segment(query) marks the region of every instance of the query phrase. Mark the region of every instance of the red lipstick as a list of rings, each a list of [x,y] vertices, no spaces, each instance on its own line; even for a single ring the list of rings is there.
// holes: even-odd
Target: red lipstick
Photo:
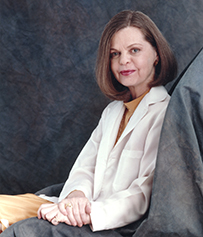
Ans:
[[[124,76],[128,76],[134,72],[136,71],[134,70],[124,70],[119,72],[121,73],[120,74]]]

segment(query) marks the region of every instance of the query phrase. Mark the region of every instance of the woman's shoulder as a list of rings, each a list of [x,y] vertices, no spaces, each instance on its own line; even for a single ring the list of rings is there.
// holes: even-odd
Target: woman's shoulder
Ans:
[[[112,101],[105,107],[108,108],[113,108],[123,106],[123,101],[119,101],[116,100]]]
[[[150,91],[150,92],[146,98],[147,98],[147,102],[150,104],[155,104],[161,102],[163,102],[168,103],[170,99],[170,96],[164,86],[158,86],[156,87],[152,87]]]
[[[116,101],[116,100],[111,102],[104,108],[106,109],[104,109],[102,114],[104,115],[108,114],[112,112],[116,112],[121,110],[123,107],[124,106],[123,101]]]

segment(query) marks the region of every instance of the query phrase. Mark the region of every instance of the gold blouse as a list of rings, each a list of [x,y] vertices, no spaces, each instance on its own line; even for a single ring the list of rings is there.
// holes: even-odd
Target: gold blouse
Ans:
[[[141,101],[144,97],[149,91],[149,90],[144,93],[144,94],[137,98],[129,102],[124,102],[125,107],[126,107],[124,112],[123,117],[121,121],[117,136],[115,144],[116,144],[118,140],[122,134],[129,121],[135,110]]]

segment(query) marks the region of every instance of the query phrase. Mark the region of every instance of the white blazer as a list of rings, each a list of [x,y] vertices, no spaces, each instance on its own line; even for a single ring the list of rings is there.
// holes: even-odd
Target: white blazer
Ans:
[[[117,228],[128,224],[140,218],[146,211],[149,205],[158,146],[161,129],[163,120],[170,97],[163,86],[153,87],[147,95],[141,101],[128,123],[124,131],[115,146],[114,146],[120,124],[125,108],[123,101],[115,101],[109,104],[103,112],[98,125],[94,131],[78,157],[63,188],[59,197],[59,201],[63,200],[72,190],[81,190],[91,202],[91,219],[92,223],[91,227],[93,231]]]

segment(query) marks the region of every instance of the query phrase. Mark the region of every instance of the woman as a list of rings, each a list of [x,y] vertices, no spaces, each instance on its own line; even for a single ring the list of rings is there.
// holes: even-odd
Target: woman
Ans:
[[[41,205],[38,211],[38,219],[44,219],[56,226],[61,222],[67,223],[64,228],[71,226],[76,226],[80,227],[89,224],[93,232],[119,228],[140,219],[145,213],[149,206],[152,184],[161,129],[164,116],[170,98],[163,85],[175,78],[177,67],[176,61],[165,39],[155,25],[147,16],[140,12],[128,11],[122,11],[112,18],[106,26],[101,38],[98,53],[96,72],[98,83],[103,93],[114,101],[107,106],[103,112],[97,128],[93,132],[89,140],[81,152],[74,165],[58,199],[58,203],[46,203]],[[13,225],[2,234],[12,233],[18,236],[17,228],[25,222],[21,222]]]

